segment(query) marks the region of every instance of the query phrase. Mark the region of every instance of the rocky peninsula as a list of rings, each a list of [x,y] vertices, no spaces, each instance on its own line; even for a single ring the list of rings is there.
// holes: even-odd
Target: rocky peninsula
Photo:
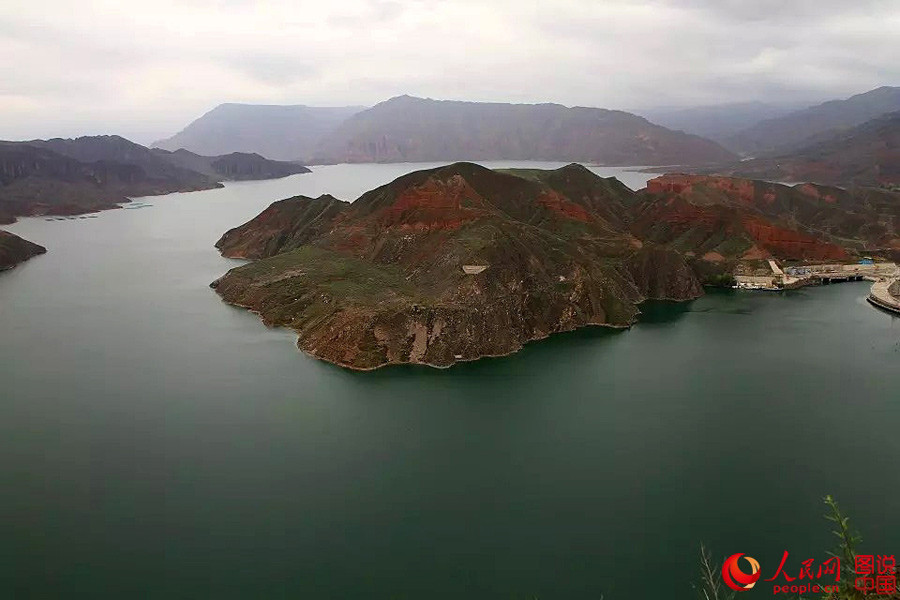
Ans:
[[[269,160],[257,154],[233,153],[228,155],[208,157],[181,150],[174,152],[147,148],[119,136],[88,136],[72,139],[35,140],[24,142],[0,142],[0,223],[12,223],[19,216],[54,215],[74,215],[115,208],[133,197],[220,188],[222,181],[277,178],[310,171],[297,163]]]
[[[37,244],[33,243],[6,231],[0,230],[0,271],[10,269],[23,262],[35,256],[46,253],[46,248]]]
[[[261,259],[233,270],[212,284],[225,301],[256,311],[267,324],[290,327],[299,334],[299,348],[314,356],[354,369],[370,369],[394,363],[416,363],[444,367],[460,361],[513,353],[532,340],[590,325],[627,327],[636,321],[639,304],[648,298],[691,299],[703,294],[700,282],[681,255],[661,246],[642,243],[623,227],[618,215],[635,195],[616,180],[605,180],[576,164],[551,172],[499,173],[467,162],[411,173],[363,195],[351,205],[327,196],[315,199],[298,197],[278,202],[250,222],[225,234],[217,245],[225,256]]]
[[[233,269],[211,284],[226,302],[253,310],[267,324],[296,330],[300,349],[314,356],[353,369],[372,369],[390,364],[409,363],[446,367],[457,362],[513,353],[529,341],[590,325],[627,328],[637,320],[641,303],[649,299],[688,300],[703,294],[702,285],[728,282],[736,267],[763,263],[770,258],[788,261],[849,260],[867,250],[896,247],[899,238],[887,216],[900,212],[900,195],[877,190],[844,190],[813,185],[791,186],[736,178],[671,174],[650,181],[646,189],[635,193],[614,178],[602,178],[577,163],[555,170],[490,170],[468,162],[410,173],[365,194],[351,204],[326,195],[316,199],[300,196],[276,202],[251,221],[225,233],[216,245],[224,256],[256,261]]]

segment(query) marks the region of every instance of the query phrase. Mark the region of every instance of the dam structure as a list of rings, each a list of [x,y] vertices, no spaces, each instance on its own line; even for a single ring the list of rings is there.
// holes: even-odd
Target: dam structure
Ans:
[[[742,289],[749,289],[773,291],[794,289],[811,285],[826,285],[839,282],[868,280],[875,282],[889,281],[896,278],[900,273],[896,264],[891,262],[864,262],[848,264],[819,264],[787,267],[783,269],[773,260],[769,258],[768,262],[771,272],[764,275],[760,273],[752,275],[735,275],[736,287]]]
[[[872,305],[895,314],[900,315],[900,279],[892,279],[894,280],[877,281],[874,283],[867,299]]]

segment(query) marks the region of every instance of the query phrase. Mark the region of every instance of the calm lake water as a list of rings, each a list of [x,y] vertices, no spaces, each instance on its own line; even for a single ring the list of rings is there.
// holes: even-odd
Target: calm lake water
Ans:
[[[553,337],[511,357],[479,361],[444,370],[403,367],[368,373],[348,372],[298,353],[291,332],[264,328],[254,315],[223,304],[207,285],[237,263],[220,257],[212,246],[220,235],[284,196],[330,192],[348,200],[419,165],[337,165],[277,181],[231,184],[223,189],[148,199],[152,208],[103,212],[95,219],[68,221],[23,220],[7,229],[48,247],[50,252],[0,276],[0,594],[4,598],[592,598],[621,599],[692,598],[699,543],[703,540],[719,558],[741,551],[757,558],[769,578],[786,549],[794,576],[804,558],[824,559],[831,540],[820,497],[833,493],[865,535],[868,553],[900,553],[900,390],[900,321],[865,304],[868,284],[843,284],[782,294],[714,292],[690,304],[648,304],[644,320],[629,331],[589,330]],[[638,188],[649,175],[597,168]],[[745,598],[770,596],[772,584],[758,584]]]

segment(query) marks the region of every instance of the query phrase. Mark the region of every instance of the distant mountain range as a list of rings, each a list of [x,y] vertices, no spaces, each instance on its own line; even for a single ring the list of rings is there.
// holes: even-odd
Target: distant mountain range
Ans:
[[[195,152],[213,148],[221,151],[244,149],[253,138],[254,148],[271,148],[268,156],[301,159],[308,164],[348,162],[405,162],[471,160],[546,160],[593,162],[610,165],[706,164],[733,160],[735,156],[715,142],[693,135],[667,129],[627,112],[582,107],[569,108],[558,104],[513,104],[446,101],[400,96],[361,111],[355,108],[333,109],[346,115],[341,123],[335,124],[340,113],[313,113],[327,109],[238,105],[222,105],[191,124],[180,135],[155,145],[170,149],[180,146]],[[255,127],[254,123],[267,122],[273,112],[283,119],[277,126]],[[312,131],[309,120],[317,114],[326,115],[328,121]],[[319,137],[313,148],[309,143],[310,137]]]
[[[632,111],[657,124],[675,130],[680,130],[705,137],[727,145],[729,140],[738,133],[764,120],[780,117],[799,109],[800,105],[771,104],[760,102],[748,102],[681,108],[652,108]]]
[[[718,169],[723,173],[774,180],[791,181],[810,181],[818,183],[844,186],[863,185],[900,188],[900,110],[874,119],[852,128],[828,136],[822,135],[816,137],[806,146],[785,154],[740,162],[727,169]]]
[[[272,159],[295,160],[313,155],[319,142],[347,119],[366,107],[330,107],[322,108],[299,105],[253,105],[228,103],[220,105],[194,121],[173,137],[155,142],[151,146],[173,151],[183,148],[204,155],[220,155],[234,152],[257,153]]]
[[[842,100],[835,100],[790,113],[780,117],[764,120],[742,131],[725,141],[726,146],[740,153],[755,156],[783,154],[812,144],[891,112],[900,111],[900,87],[889,87],[885,86]]]
[[[186,152],[171,153],[160,149],[152,150],[118,136],[94,136],[74,139],[35,140],[26,142],[0,142],[0,223],[13,222],[17,216],[40,215],[71,215],[111,208],[134,197],[213,188],[220,186],[220,181],[232,179],[259,179],[285,176],[309,171],[303,165],[268,160],[256,154],[231,154],[222,156],[206,157]]]
[[[513,104],[446,101],[400,96],[371,107],[314,108],[303,106],[220,105],[162,144],[171,147],[150,149],[115,135],[0,143],[0,223],[13,221],[17,215],[75,214],[113,207],[131,197],[216,187],[221,180],[273,178],[308,171],[296,162],[270,160],[252,149],[267,148],[275,155],[297,159],[302,155],[316,163],[487,160],[553,160],[618,165],[676,165],[695,172],[715,172],[781,180],[803,180],[835,185],[898,186],[897,127],[900,108],[900,87],[882,87],[866,93],[766,119],[728,138],[731,148],[756,153],[756,159],[737,162],[738,156],[710,139],[666,128],[628,112],[550,104]],[[706,118],[706,131],[720,131],[779,109],[770,105],[750,103],[684,111],[666,116],[670,124],[688,124]],[[202,148],[218,150],[211,157],[197,151]]]
[[[314,161],[343,162],[389,162],[459,160],[548,160],[593,162],[608,165],[633,165],[696,164],[716,162],[734,158],[731,153],[710,140],[664,128],[630,113],[594,108],[570,108],[555,104],[513,104],[442,101],[402,96],[379,104],[350,118],[321,143]]]
[[[622,111],[548,104],[520,104],[443,101],[401,95],[369,108],[357,107],[319,108],[304,106],[222,104],[195,121],[174,137],[153,144],[167,150],[183,149],[202,154],[256,152],[272,158],[319,164],[346,162],[408,162],[474,160],[533,160],[572,161],[610,165],[676,165],[693,167],[732,162],[740,155],[754,157],[782,155],[814,144],[900,108],[900,87],[881,87],[849,98],[797,109],[797,105],[752,102],[672,109],[659,108],[638,111],[642,116]]]

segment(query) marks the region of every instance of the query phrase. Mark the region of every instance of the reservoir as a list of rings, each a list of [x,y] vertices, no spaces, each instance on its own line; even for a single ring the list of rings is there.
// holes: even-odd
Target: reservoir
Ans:
[[[641,323],[626,332],[599,328],[554,336],[511,356],[462,364],[447,370],[398,366],[367,373],[347,371],[300,354],[290,331],[268,329],[251,313],[223,304],[207,284],[241,262],[221,258],[213,246],[218,237],[283,197],[328,193],[347,200],[423,165],[316,166],[313,173],[271,181],[227,184],[223,189],[140,199],[150,207],[102,212],[96,219],[53,221],[25,219],[5,229],[47,247],[48,253],[0,275],[0,587],[3,597],[178,598],[532,598],[693,599],[701,540],[719,560],[739,552],[756,557],[768,579],[787,549],[793,576],[804,559],[824,560],[833,543],[821,498],[832,493],[863,534],[863,554],[900,554],[900,368],[900,320],[867,305],[868,283],[851,283],[779,293],[716,290],[691,303],[646,303]],[[649,175],[616,169],[594,168],[639,189]],[[559,163],[485,163],[488,167],[555,168]],[[760,583],[741,598],[771,596],[771,584]]]

